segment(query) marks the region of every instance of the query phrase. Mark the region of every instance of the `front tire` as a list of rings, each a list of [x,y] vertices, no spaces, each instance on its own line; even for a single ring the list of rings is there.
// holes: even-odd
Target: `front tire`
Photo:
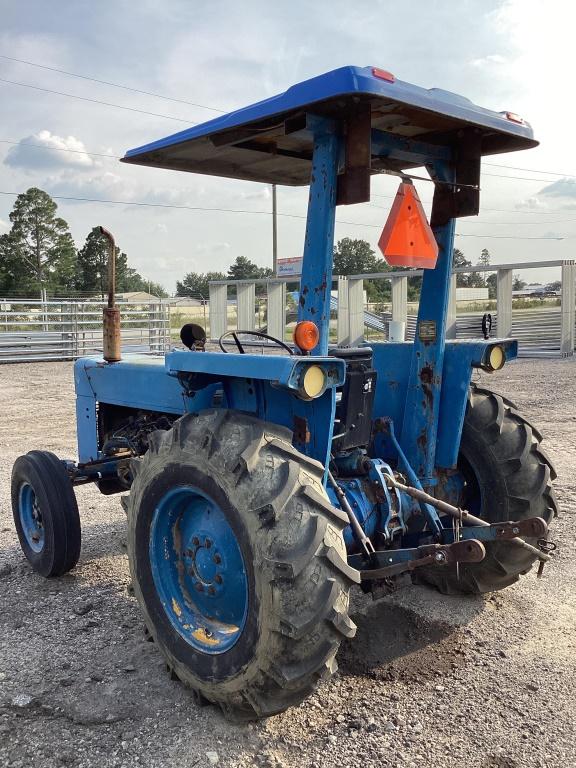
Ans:
[[[330,504],[322,485],[323,467],[292,448],[290,431],[237,412],[218,410],[183,416],[170,431],[155,433],[145,458],[134,463],[135,477],[128,504],[128,546],[134,589],[151,635],[173,673],[202,697],[220,705],[225,713],[237,719],[252,719],[277,713],[302,701],[319,682],[337,669],[335,658],[342,637],[353,637],[356,628],[348,616],[348,593],[351,582],[358,581],[357,572],[347,566],[342,530],[348,519]]]
[[[458,466],[465,482],[462,498],[458,502],[461,507],[490,523],[521,520],[537,516],[549,523],[557,514],[557,504],[552,486],[556,473],[550,461],[541,448],[542,435],[518,410],[510,400],[488,389],[472,385],[463,428]],[[432,584],[445,594],[476,594],[500,590],[517,581],[520,575],[527,573],[535,562],[535,556],[508,541],[486,543],[486,558],[479,564],[460,565],[459,570],[447,567],[423,570],[418,579]],[[532,539],[527,539],[534,546],[537,542]]]
[[[12,470],[11,499],[15,525],[22,550],[35,571],[45,577],[61,576],[72,569],[78,562],[81,545],[81,530],[79,514],[74,490],[64,466],[57,456],[47,451],[32,451],[17,458]]]

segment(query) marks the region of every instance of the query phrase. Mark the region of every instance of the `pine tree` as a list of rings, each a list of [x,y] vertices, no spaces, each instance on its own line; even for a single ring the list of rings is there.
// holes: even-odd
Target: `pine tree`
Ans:
[[[56,216],[57,205],[47,193],[37,188],[31,188],[18,196],[9,217],[13,225],[3,245],[0,255],[4,261],[2,268],[7,271],[14,286],[14,290],[34,289],[39,290],[41,298],[45,298],[47,289],[55,284],[58,279],[64,279],[64,275],[74,271],[75,252],[74,245],[67,222]]]

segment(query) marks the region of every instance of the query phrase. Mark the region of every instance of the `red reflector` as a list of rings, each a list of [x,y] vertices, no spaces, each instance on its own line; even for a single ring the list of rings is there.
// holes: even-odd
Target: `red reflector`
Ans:
[[[524,122],[523,118],[516,114],[511,112],[505,112],[505,115],[506,119],[519,124],[524,124]]]
[[[395,83],[395,76],[391,73],[385,70],[378,68],[372,67],[372,74],[373,76],[391,83]]]
[[[416,191],[411,183],[402,182],[399,187],[387,221],[378,244],[380,249],[389,265],[394,266],[419,267],[432,270],[436,264],[438,253],[438,246]]]

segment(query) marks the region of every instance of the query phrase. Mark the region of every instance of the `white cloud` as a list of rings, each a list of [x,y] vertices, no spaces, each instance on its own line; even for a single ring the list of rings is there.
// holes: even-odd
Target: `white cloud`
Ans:
[[[72,136],[63,137],[53,134],[48,130],[42,130],[37,133],[21,139],[17,145],[10,148],[3,163],[13,168],[17,168],[27,171],[68,167],[78,170],[93,169],[99,164],[88,154],[82,141]]]
[[[576,179],[572,178],[562,178],[548,185],[539,191],[538,195],[559,198],[565,198],[572,199],[576,198]]]
[[[253,188],[253,190],[249,192],[241,192],[240,197],[245,200],[269,200],[271,197],[271,190],[270,186],[266,185],[258,189],[258,185],[251,185]]]
[[[205,243],[197,243],[194,248],[194,251],[199,254],[214,254],[223,251],[227,251],[231,249],[231,244],[228,242],[213,242],[208,243],[204,242]]]
[[[109,170],[98,174],[79,176],[71,171],[66,171],[58,175],[46,178],[44,185],[50,194],[60,196],[119,201],[129,203],[137,202],[162,205],[195,205],[191,201],[192,193],[186,189],[161,189],[144,187],[136,181],[119,175]]]
[[[499,66],[503,65],[507,63],[507,59],[503,56],[499,54],[489,54],[484,57],[473,59],[470,63],[470,65],[476,68],[483,68],[487,66]]]
[[[6,230],[10,228],[10,227],[9,223],[1,219],[0,220],[0,230]]]

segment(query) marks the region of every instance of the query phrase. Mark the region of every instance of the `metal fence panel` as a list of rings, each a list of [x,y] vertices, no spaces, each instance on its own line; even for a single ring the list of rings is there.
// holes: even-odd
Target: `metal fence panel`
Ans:
[[[0,363],[60,360],[71,360],[86,355],[102,354],[102,302],[47,301],[1,299],[0,304]],[[123,350],[147,353],[162,353],[170,348],[170,327],[169,306],[159,302],[152,304],[138,304],[118,303],[121,313],[121,337]]]

